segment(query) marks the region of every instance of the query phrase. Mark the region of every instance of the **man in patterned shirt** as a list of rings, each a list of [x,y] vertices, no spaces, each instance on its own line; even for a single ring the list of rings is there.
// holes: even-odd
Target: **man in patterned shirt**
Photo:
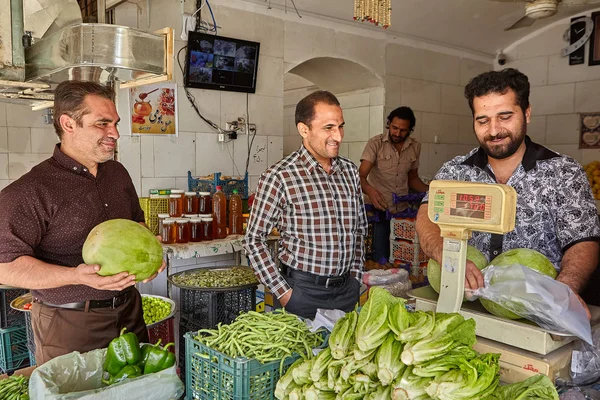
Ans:
[[[359,291],[364,261],[364,241],[367,225],[357,167],[349,160],[338,155],[344,132],[344,121],[339,102],[333,94],[325,91],[317,91],[302,99],[296,107],[295,121],[303,142],[300,148],[264,172],[260,178],[244,242],[244,246],[251,265],[261,281],[277,298],[279,303],[290,312],[308,318],[314,318],[317,308],[351,311],[359,299]],[[278,254],[272,254],[267,244],[267,235],[276,227],[281,235]],[[281,265],[281,271],[277,266],[277,260]]]
[[[596,207],[586,175],[580,164],[571,158],[554,152],[534,142],[526,135],[531,113],[529,102],[530,85],[526,76],[517,70],[509,68],[501,71],[486,72],[472,79],[464,90],[473,114],[474,130],[480,146],[465,156],[459,156],[445,163],[433,179],[508,184],[517,191],[516,229],[503,235],[475,232],[469,243],[484,253],[489,261],[504,251],[516,248],[529,248],[541,252],[552,262],[559,273],[557,280],[567,284],[576,293],[581,293],[596,268],[598,261],[600,230]],[[427,216],[427,204],[422,204],[417,217],[417,230],[423,250],[432,258],[440,262],[442,255],[442,240],[438,226],[432,223]],[[483,276],[473,263],[468,260],[465,286],[472,289],[483,286]]]

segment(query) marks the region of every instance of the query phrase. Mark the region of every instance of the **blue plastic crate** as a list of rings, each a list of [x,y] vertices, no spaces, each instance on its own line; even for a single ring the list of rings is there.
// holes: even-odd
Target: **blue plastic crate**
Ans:
[[[233,193],[233,189],[237,189],[239,194],[242,199],[248,199],[248,174],[246,173],[243,179],[235,179],[232,177],[229,179],[223,179],[224,175],[219,173],[219,184],[222,188],[228,199]]]
[[[216,186],[220,185],[219,184],[219,179],[220,173],[213,173],[214,178],[211,180],[206,180],[192,177],[191,171],[188,171],[188,185],[189,191],[204,192],[210,192],[212,196],[216,190]]]
[[[29,351],[27,345],[27,341],[26,326],[20,326],[4,329],[0,329],[0,370],[5,373],[13,371],[17,369],[25,367],[29,365]]]
[[[12,289],[0,289],[0,329],[3,329],[11,327],[25,325],[24,316],[22,312],[11,307],[10,304],[16,298],[28,292],[27,289],[10,288]]]

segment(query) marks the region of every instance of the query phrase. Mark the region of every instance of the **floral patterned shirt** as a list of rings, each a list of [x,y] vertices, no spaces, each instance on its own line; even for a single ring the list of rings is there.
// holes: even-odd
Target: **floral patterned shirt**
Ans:
[[[479,249],[491,261],[496,255],[514,248],[530,248],[538,251],[547,256],[559,272],[563,254],[570,247],[579,242],[600,240],[600,228],[596,205],[585,173],[580,164],[571,158],[554,152],[532,141],[526,136],[526,150],[522,162],[506,183],[517,191],[517,208],[515,230],[502,235],[479,232],[474,232],[469,244]],[[459,156],[445,163],[437,173],[434,179],[441,180],[456,180],[487,183],[497,183],[494,173],[482,148],[476,148],[465,156]],[[425,204],[428,200],[427,195],[423,200]]]

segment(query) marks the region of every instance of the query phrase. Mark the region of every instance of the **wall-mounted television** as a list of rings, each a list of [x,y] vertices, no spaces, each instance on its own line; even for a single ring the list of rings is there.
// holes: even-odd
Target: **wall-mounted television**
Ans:
[[[260,43],[197,32],[188,32],[188,44],[186,60],[186,66],[185,87],[255,93]]]

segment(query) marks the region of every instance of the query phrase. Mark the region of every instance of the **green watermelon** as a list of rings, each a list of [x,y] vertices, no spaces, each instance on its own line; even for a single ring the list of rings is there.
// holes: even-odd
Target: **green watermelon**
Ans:
[[[557,277],[557,272],[553,264],[541,253],[531,249],[519,248],[506,251],[499,255],[490,262],[490,265],[499,266],[509,266],[513,264],[520,264],[535,270],[554,279]],[[520,319],[521,317],[497,303],[481,298],[480,302],[488,312],[499,317],[509,319]],[[493,284],[496,280],[492,279],[490,283]]]
[[[439,263],[433,259],[430,259],[428,263],[427,270],[427,277],[431,286],[439,294],[441,283],[441,269]],[[487,260],[485,256],[479,250],[474,247],[469,245],[467,249],[467,259],[471,261],[476,265],[479,270],[481,270],[487,266]]]
[[[83,246],[82,255],[86,264],[97,264],[101,267],[97,274],[104,276],[109,276],[125,271],[136,276],[136,281],[141,281],[154,275],[162,265],[163,257],[162,246],[156,237],[145,227],[134,221],[123,219],[113,219],[101,223],[92,229]]]

